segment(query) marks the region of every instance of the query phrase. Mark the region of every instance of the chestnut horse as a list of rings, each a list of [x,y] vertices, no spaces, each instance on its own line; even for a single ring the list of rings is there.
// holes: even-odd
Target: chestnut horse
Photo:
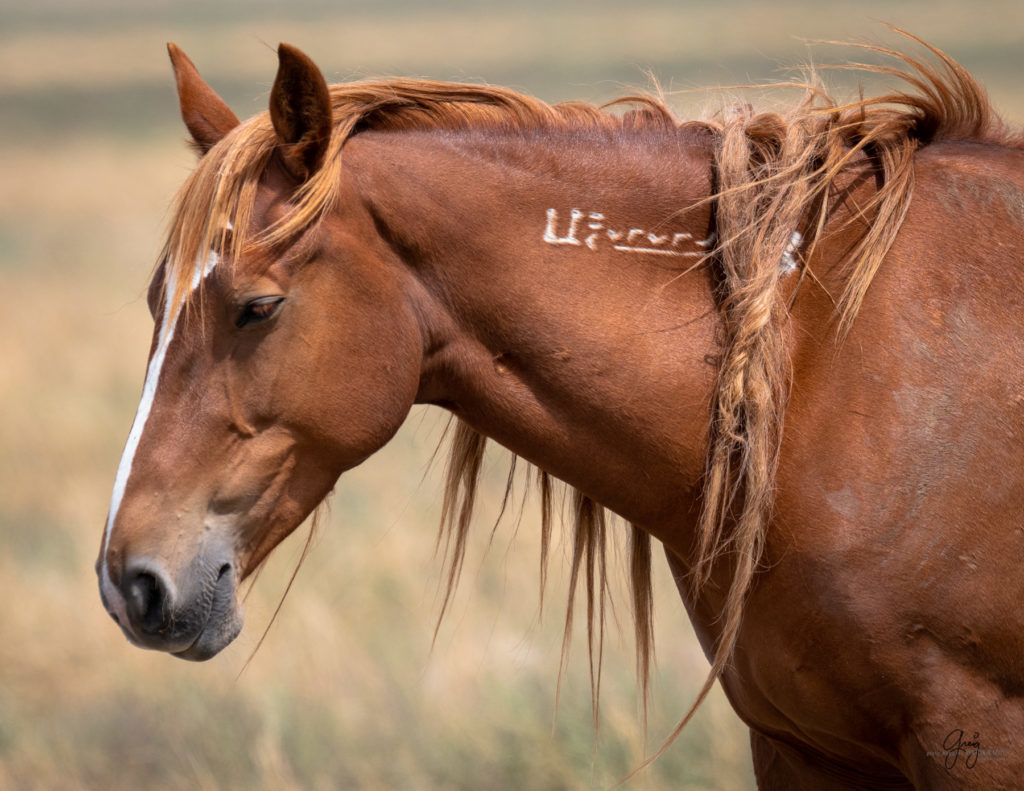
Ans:
[[[650,537],[660,541],[712,670],[751,733],[756,776],[762,789],[1011,788],[1024,773],[1023,527],[1024,497],[1024,147],[1005,133],[973,78],[937,49],[927,63],[889,51],[909,89],[840,106],[815,89],[787,113],[733,109],[714,119],[680,124],[656,98],[632,98],[622,113],[575,104],[553,106],[505,89],[407,80],[329,86],[309,58],[283,44],[268,112],[241,124],[180,51],[170,47],[184,121],[202,159],[181,191],[149,299],[155,330],[141,402],[118,470],[97,569],[104,604],[132,643],[197,661],[217,654],[242,628],[237,586],[326,496],[340,476],[391,439],[414,403],[441,405],[458,418],[446,502],[449,592],[458,575],[485,436],[541,469],[542,500],[549,510],[551,476],[575,487],[574,577],[587,596],[592,641],[600,639],[607,509],[628,521],[640,668],[650,654]]]

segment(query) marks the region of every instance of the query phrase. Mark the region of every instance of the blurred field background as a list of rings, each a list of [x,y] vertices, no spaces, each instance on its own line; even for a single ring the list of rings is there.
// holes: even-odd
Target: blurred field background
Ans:
[[[0,5],[0,537],[0,789],[606,789],[655,748],[693,699],[707,668],[661,561],[656,582],[658,664],[646,746],[636,698],[627,599],[618,599],[622,636],[608,640],[599,732],[592,731],[584,641],[578,637],[554,716],[565,580],[555,573],[542,619],[537,615],[537,528],[529,506],[517,532],[511,519],[489,541],[508,458],[492,454],[488,492],[458,598],[431,651],[439,572],[432,545],[439,508],[439,469],[424,470],[444,422],[442,413],[419,409],[388,448],[342,479],[311,553],[260,650],[250,659],[301,553],[306,527],[280,548],[248,596],[246,629],[235,645],[210,662],[196,666],[130,647],[101,608],[92,569],[115,470],[140,392],[152,327],[143,297],[169,200],[193,164],[178,114],[164,42],[179,43],[242,118],[263,109],[276,66],[273,48],[283,39],[317,59],[330,81],[393,74],[508,84],[548,99],[606,100],[648,84],[648,68],[666,90],[779,80],[782,66],[839,60],[836,49],[808,50],[802,38],[895,40],[876,20],[908,28],[958,58],[983,81],[1008,120],[1023,119],[1024,7],[1018,2],[696,2],[506,2],[326,0],[273,1],[1,0]],[[752,789],[746,731],[718,692],[669,752],[627,788]],[[681,93],[676,102],[685,117],[718,99]]]

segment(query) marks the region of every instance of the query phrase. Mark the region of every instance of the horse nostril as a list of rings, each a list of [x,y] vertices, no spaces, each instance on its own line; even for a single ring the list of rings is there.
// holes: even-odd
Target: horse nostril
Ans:
[[[127,609],[131,618],[144,633],[152,635],[161,631],[165,624],[166,592],[159,578],[150,572],[142,571],[129,578],[125,587]]]

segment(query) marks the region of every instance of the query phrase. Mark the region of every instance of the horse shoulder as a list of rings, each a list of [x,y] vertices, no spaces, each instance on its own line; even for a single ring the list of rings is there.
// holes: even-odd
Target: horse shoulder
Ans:
[[[1024,619],[1018,604],[1024,594],[1024,535],[1018,516],[1024,509],[1024,366],[1024,271],[1024,153],[1007,147],[949,143],[919,155],[913,199],[900,234],[875,279],[849,337],[840,344],[820,321],[831,310],[827,295],[813,288],[802,294],[794,311],[794,375],[764,572],[751,595],[737,657],[731,695],[748,721],[768,732],[802,734],[824,753],[863,760],[861,745],[885,744],[910,773],[926,777],[944,738],[957,727],[980,729],[992,749],[1010,745],[1011,729],[1024,723],[1024,712],[1016,702],[1024,685]]]

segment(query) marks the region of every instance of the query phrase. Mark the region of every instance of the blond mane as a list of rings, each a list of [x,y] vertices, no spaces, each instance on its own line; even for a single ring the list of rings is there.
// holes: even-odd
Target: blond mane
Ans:
[[[913,190],[914,152],[933,141],[956,139],[1008,142],[982,90],[963,68],[941,52],[913,38],[931,52],[930,63],[885,48],[864,46],[897,62],[895,67],[852,63],[846,67],[901,80],[908,89],[839,105],[809,79],[803,100],[783,113],[759,113],[744,106],[695,123],[715,138],[713,165],[718,181],[713,201],[718,243],[707,263],[715,268],[725,335],[713,401],[693,589],[699,593],[719,559],[731,564],[732,582],[721,618],[722,630],[707,683],[670,740],[683,728],[726,665],[739,633],[744,601],[760,564],[770,519],[790,376],[787,349],[788,308],[779,289],[779,266],[797,229],[806,240],[799,267],[813,277],[806,264],[831,212],[830,189],[855,160],[869,160],[879,186],[870,205],[862,208],[866,229],[847,262],[849,275],[835,312],[839,337],[849,330],[873,278],[898,233]],[[274,156],[277,140],[267,112],[240,124],[206,155],[178,195],[163,256],[173,306],[187,301],[196,260],[210,248],[236,261],[248,245],[273,246],[292,239],[317,223],[335,204],[345,141],[362,130],[496,129],[501,130],[675,128],[681,125],[662,101],[640,96],[619,101],[638,108],[625,115],[582,104],[551,105],[508,89],[415,80],[386,80],[331,86],[334,128],[324,166],[299,191],[289,216],[254,239],[223,233],[224,228],[248,229],[258,182]],[[571,580],[563,649],[564,664],[578,585],[585,592],[595,714],[608,586],[605,561],[608,532],[603,509],[583,494],[573,493]],[[439,544],[444,547],[446,576],[442,618],[462,569],[486,438],[457,421],[451,443]],[[645,705],[653,645],[650,537],[636,526],[630,526],[630,570],[639,680]],[[541,594],[554,521],[550,477],[538,470],[542,512]]]

